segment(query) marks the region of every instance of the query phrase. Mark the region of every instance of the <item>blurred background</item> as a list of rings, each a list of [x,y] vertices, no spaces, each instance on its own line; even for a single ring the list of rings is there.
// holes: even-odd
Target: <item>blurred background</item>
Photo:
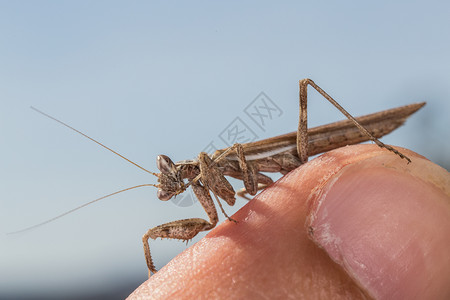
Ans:
[[[254,138],[264,138],[296,130],[298,119],[298,79],[310,77],[355,116],[362,115],[414,102],[427,101],[427,105],[408,120],[405,126],[383,139],[387,143],[409,148],[449,169],[450,54],[450,3],[445,1],[376,1],[369,2],[343,1],[285,1],[276,4],[268,1],[221,2],[191,1],[187,3],[166,1],[0,1],[0,183],[0,299],[123,299],[148,277],[140,239],[148,228],[176,219],[207,216],[198,203],[159,202],[154,188],[142,188],[108,198],[42,227],[15,235],[5,234],[43,221],[86,202],[120,189],[139,184],[157,182],[155,178],[70,130],[30,109],[33,106],[68,123],[150,170],[157,171],[155,161],[157,154],[166,154],[176,161],[192,158],[212,144],[224,148],[223,134],[236,120],[247,126]],[[310,88],[309,126],[321,125],[344,118]],[[180,241],[159,241],[149,243],[158,269],[187,247]],[[279,109],[262,127],[246,113],[262,95]],[[225,208],[230,215],[246,203],[240,198],[234,207]]]

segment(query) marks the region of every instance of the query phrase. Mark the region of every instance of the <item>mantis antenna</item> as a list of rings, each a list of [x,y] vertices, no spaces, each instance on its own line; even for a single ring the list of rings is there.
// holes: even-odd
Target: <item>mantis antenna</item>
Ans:
[[[93,203],[112,196],[126,191],[146,186],[150,186],[159,187],[155,184],[143,184],[123,189],[107,195],[101,197],[88,202],[45,221],[29,227],[16,231],[7,234],[15,234],[27,231],[41,226],[54,221],[77,210],[78,210]],[[157,177],[159,177],[157,173],[152,172],[146,169],[103,144],[94,139],[80,131],[61,121],[33,107],[30,108],[41,114],[55,121],[76,132],[94,142],[113,153],[132,164],[145,171]]]
[[[8,233],[9,234],[16,234],[30,230],[36,228],[54,221],[62,217],[80,209],[93,203],[112,196],[129,190],[147,186],[153,186],[157,187],[157,185],[153,184],[141,184],[143,185],[139,185],[123,189],[112,193],[93,200],[79,206],[52,218],[32,226],[16,231]]]
[[[158,174],[150,171],[146,169],[134,162],[115,151],[101,143],[87,135],[80,131],[61,121],[37,109],[31,106],[30,108],[43,115],[55,121],[72,130],[76,132],[94,142],[113,153],[132,164],[145,171],[146,172],[158,177]]]

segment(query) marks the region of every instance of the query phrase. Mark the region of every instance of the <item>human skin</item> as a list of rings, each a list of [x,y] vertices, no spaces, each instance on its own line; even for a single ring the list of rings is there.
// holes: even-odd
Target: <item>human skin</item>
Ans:
[[[238,223],[227,221],[220,224],[205,237],[176,257],[131,294],[129,299],[346,299],[450,299],[450,208],[450,177],[449,172],[408,149],[396,148],[411,158],[411,164],[391,153],[374,145],[357,145],[345,147],[326,153],[291,172],[263,192],[232,216]]]

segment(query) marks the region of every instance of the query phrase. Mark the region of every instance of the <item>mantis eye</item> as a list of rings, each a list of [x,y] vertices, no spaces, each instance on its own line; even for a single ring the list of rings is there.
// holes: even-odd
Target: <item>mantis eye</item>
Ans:
[[[158,155],[157,158],[157,168],[163,173],[170,173],[173,169],[174,168],[174,164],[170,158],[168,156],[164,155]]]
[[[161,189],[158,189],[157,194],[157,196],[160,200],[165,201],[169,200],[172,196],[173,195]]]

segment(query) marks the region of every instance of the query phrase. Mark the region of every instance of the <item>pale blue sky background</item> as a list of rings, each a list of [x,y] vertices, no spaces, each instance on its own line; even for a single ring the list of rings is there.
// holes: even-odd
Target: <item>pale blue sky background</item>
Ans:
[[[38,229],[14,236],[3,234],[37,223],[95,198],[132,185],[156,182],[154,178],[71,131],[29,109],[34,106],[74,126],[149,169],[156,170],[155,159],[158,154],[167,154],[176,161],[194,157],[237,116],[245,120],[244,108],[263,90],[283,111],[283,115],[269,124],[265,132],[255,129],[259,137],[267,137],[296,130],[298,109],[298,79],[311,77],[354,115],[361,115],[418,101],[428,101],[427,106],[398,131],[385,138],[385,142],[410,148],[449,168],[450,59],[450,4],[446,1],[290,1],[276,2],[254,1],[225,2],[189,1],[0,1],[0,157],[0,204],[0,296],[59,296],[68,293],[74,297],[102,296],[109,290],[120,299],[147,277],[140,236],[149,228],[179,218],[206,217],[199,204],[184,208],[157,199],[155,189],[135,190],[101,202]],[[312,126],[343,118],[311,90],[309,122]],[[186,247],[181,241],[150,242],[156,266],[160,268]],[[230,214],[246,203],[239,200],[233,208],[225,207]]]

